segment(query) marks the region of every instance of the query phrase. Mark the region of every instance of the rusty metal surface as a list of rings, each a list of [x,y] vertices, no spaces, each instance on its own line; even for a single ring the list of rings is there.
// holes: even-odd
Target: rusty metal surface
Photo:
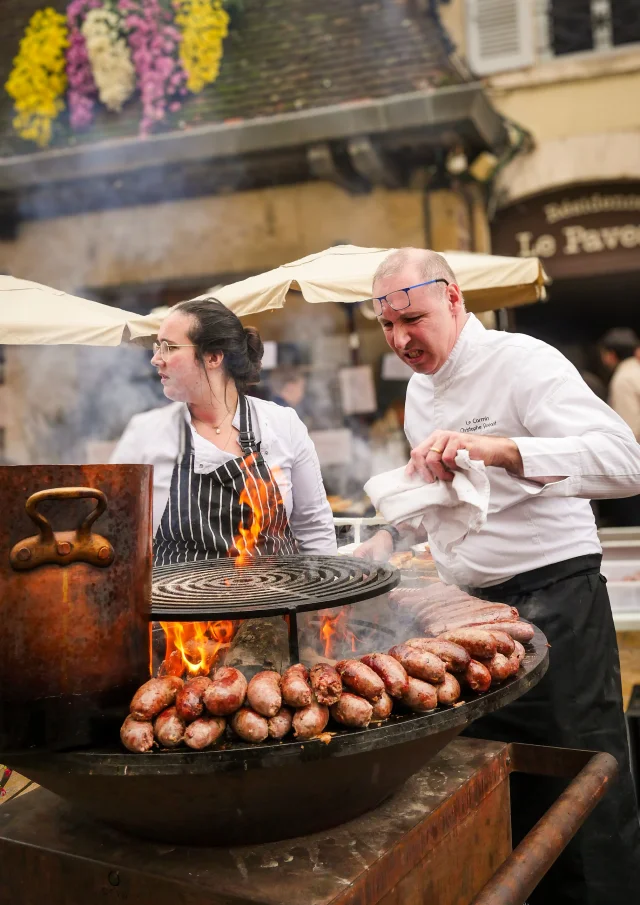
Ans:
[[[506,744],[472,739],[459,739],[451,743],[375,811],[322,833],[266,844],[215,848],[187,847],[171,843],[162,844],[131,838],[93,821],[44,789],[4,807],[0,827],[0,859],[5,868],[3,879],[11,905],[31,905],[42,900],[51,905],[93,905],[97,902],[124,901],[141,905],[188,905],[370,905],[382,900],[396,903],[392,892],[432,853],[449,862],[453,890],[449,899],[425,898],[431,902],[461,903],[452,880],[461,889],[461,874],[469,874],[469,888],[479,873],[471,873],[470,861],[482,857],[485,870],[482,880],[492,872],[491,851],[481,851],[476,838],[486,838],[488,814],[480,809],[496,790],[507,785]],[[456,828],[477,820],[468,851],[448,844]],[[493,818],[503,820],[508,843],[508,815],[501,813]],[[173,812],[168,801],[164,821],[170,826]],[[338,798],[330,783],[324,790],[325,797]],[[35,863],[45,866],[39,874],[32,869]],[[401,901],[421,902],[415,894]],[[123,805],[127,794],[122,791],[119,799]]]
[[[602,798],[618,771],[617,760],[607,753],[514,744],[510,746],[510,768],[533,774],[575,777],[563,793],[505,861],[475,899],[471,905],[522,905]]]
[[[34,493],[26,500],[25,512],[39,529],[39,534],[19,541],[10,552],[10,564],[15,571],[28,571],[45,564],[56,564],[63,567],[75,562],[84,562],[103,568],[110,566],[114,558],[114,549],[107,539],[98,534],[92,533],[91,526],[106,511],[108,504],[106,495],[99,489],[86,487],[60,487]],[[61,500],[94,499],[97,505],[74,531],[54,532],[52,525],[37,509],[39,503],[52,499]]]
[[[91,725],[112,709],[123,706],[137,686],[149,676],[149,620],[151,573],[151,466],[131,465],[49,466],[0,466],[0,624],[2,628],[2,649],[0,659],[0,752],[67,747],[96,741]],[[72,562],[64,567],[50,562],[28,571],[15,571],[9,562],[10,550],[33,533],[33,522],[25,507],[28,499],[38,492],[77,487],[97,489],[108,499],[107,510],[95,517],[95,499],[37,498],[38,514],[59,532],[76,532],[79,525],[96,520],[96,528],[114,549],[113,563],[106,569],[84,562]]]

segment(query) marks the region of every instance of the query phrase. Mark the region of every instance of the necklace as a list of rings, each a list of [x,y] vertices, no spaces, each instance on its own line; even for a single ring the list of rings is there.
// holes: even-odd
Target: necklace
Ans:
[[[221,435],[221,428],[229,416],[230,416],[231,412],[228,412],[218,426],[208,423],[192,416],[192,420],[205,426],[206,427],[212,427],[217,435]]]

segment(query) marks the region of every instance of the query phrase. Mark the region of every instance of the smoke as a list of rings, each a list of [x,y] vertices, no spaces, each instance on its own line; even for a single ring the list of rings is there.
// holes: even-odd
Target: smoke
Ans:
[[[60,346],[49,347],[31,346],[13,348],[12,355],[15,385],[19,393],[23,440],[27,464],[49,463],[54,464],[82,463],[87,461],[87,443],[93,441],[116,441],[132,415],[167,402],[150,363],[150,352],[132,346],[123,346],[112,348]]]

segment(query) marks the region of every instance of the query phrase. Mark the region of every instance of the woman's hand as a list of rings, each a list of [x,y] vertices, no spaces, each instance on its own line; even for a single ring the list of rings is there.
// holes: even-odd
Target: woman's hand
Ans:
[[[504,468],[508,471],[521,476],[523,472],[523,464],[517,444],[512,439],[478,434],[464,434],[456,432],[439,430],[434,432],[424,441],[412,450],[411,458],[405,472],[409,476],[416,474],[420,475],[426,483],[431,483],[437,479],[453,481],[454,471],[459,470],[455,463],[456,454],[460,450],[468,450],[471,459],[483,461],[485,465]]]

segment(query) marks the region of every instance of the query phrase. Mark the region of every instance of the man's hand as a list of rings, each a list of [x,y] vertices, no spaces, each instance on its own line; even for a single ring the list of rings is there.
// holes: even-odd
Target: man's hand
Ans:
[[[437,479],[448,481],[453,480],[453,472],[458,470],[454,460],[459,449],[468,450],[471,459],[483,461],[485,465],[505,468],[509,472],[522,476],[523,472],[523,464],[517,444],[512,439],[478,434],[466,434],[439,430],[434,432],[422,443],[412,450],[411,459],[406,469],[406,475],[419,474],[425,482],[431,483]]]
[[[378,532],[362,544],[354,551],[353,556],[373,561],[387,562],[394,551],[393,539],[388,531],[380,530]]]

